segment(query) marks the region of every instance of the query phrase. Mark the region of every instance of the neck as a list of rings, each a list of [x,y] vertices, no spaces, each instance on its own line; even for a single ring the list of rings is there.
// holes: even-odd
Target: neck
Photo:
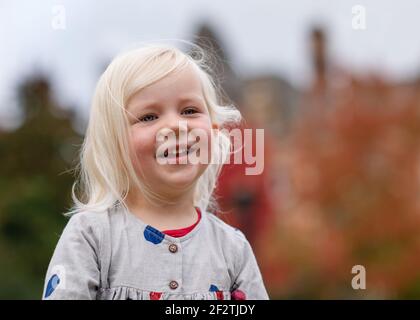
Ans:
[[[150,201],[144,197],[141,192],[132,192],[127,196],[126,203],[131,213],[138,217],[146,223],[160,230],[178,229],[188,227],[197,221],[197,213],[193,204],[193,193],[194,189],[192,189],[176,196],[172,196],[169,203],[162,201]]]

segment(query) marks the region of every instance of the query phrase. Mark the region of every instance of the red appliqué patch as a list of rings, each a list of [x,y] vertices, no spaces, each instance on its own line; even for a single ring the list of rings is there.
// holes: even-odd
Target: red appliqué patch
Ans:
[[[160,300],[162,293],[163,292],[150,292],[150,300]]]
[[[246,300],[246,294],[242,291],[238,289],[236,290],[234,290],[231,294],[231,299],[234,300]]]

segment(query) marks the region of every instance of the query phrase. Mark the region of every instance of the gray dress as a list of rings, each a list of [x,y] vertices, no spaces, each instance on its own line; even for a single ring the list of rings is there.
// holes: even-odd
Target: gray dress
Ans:
[[[123,299],[145,300],[170,299],[199,299],[203,300],[220,299],[269,299],[258,265],[250,245],[242,232],[230,226],[211,213],[201,210],[201,218],[197,225],[187,234],[178,238],[169,236],[146,224],[137,217],[120,206],[116,206],[108,211],[100,213],[86,212],[77,214],[71,217],[58,242],[48,268],[44,288],[43,299],[100,299],[104,300]]]

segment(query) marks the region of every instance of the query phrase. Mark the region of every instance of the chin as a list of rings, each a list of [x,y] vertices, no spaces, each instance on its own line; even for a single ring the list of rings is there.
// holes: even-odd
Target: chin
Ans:
[[[196,182],[200,176],[201,176],[202,172],[199,167],[195,167],[183,168],[185,169],[170,168],[170,170],[161,170],[160,181],[164,184],[169,187],[180,188],[186,188],[190,186]]]

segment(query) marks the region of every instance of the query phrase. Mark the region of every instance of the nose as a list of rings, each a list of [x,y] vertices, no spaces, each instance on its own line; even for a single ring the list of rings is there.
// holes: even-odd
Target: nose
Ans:
[[[188,124],[186,120],[174,115],[172,116],[168,116],[168,122],[167,127],[178,135],[182,132],[187,132],[188,128]]]
[[[176,115],[170,114],[172,115],[167,115],[167,117],[162,122],[162,126],[159,130],[158,134],[159,136],[164,138],[168,137],[174,134],[176,138],[182,141],[185,136],[186,138],[186,136],[188,132],[188,122],[184,119],[183,119]]]

